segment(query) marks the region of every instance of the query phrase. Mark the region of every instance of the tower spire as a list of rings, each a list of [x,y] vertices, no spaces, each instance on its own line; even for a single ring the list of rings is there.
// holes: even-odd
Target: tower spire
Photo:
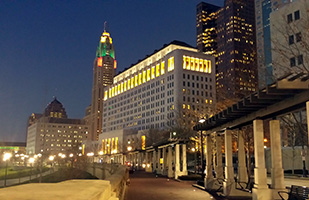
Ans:
[[[107,21],[105,21],[104,24],[104,32],[106,32],[107,26]]]

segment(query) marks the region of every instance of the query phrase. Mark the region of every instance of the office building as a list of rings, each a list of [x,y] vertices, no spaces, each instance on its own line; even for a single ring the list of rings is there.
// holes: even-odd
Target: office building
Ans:
[[[81,145],[83,139],[87,139],[89,133],[88,131],[88,127],[83,120],[79,119],[70,119],[67,115],[65,109],[61,103],[55,98],[52,102],[48,104],[43,114],[37,114],[33,113],[28,120],[27,137],[27,141],[26,148],[27,154],[39,154],[37,153],[46,154],[71,153],[76,153],[80,151]]]
[[[259,88],[261,89],[275,81],[273,74],[272,56],[271,49],[271,44],[270,21],[270,13],[277,10],[284,5],[291,2],[291,0],[255,0],[256,27],[256,35],[257,57],[258,72]]]
[[[206,3],[202,2],[197,5],[197,25],[196,29],[197,33],[197,47],[200,51],[206,53],[204,54],[216,55],[217,45],[217,25],[216,23],[218,15],[218,12],[221,7]]]
[[[198,52],[198,50],[185,43],[177,41],[174,41],[169,44],[165,45],[161,48],[124,71],[115,76],[113,85],[107,87],[104,92],[103,117],[103,133],[99,139],[102,143],[103,148],[116,146],[116,140],[119,145],[130,143],[136,143],[145,144],[145,133],[150,130],[168,130],[177,125],[179,118],[196,122],[202,117],[208,117],[213,113],[213,109],[216,101],[215,80],[215,60],[213,56],[208,55]],[[115,149],[110,149],[106,152],[111,152]]]
[[[233,100],[237,100],[257,90],[257,72],[256,57],[255,34],[255,18],[253,14],[254,12],[254,0],[225,0],[224,7],[214,12],[213,16],[217,16],[212,18],[206,17],[205,23],[210,23],[207,30],[213,28],[216,32],[216,39],[210,38],[210,40],[204,40],[205,44],[203,46],[207,47],[213,46],[215,40],[216,48],[211,52],[200,47],[199,50],[212,55],[216,56],[216,84],[218,101]],[[197,7],[197,16],[201,15],[200,14],[201,3]],[[203,34],[207,35],[206,29]],[[198,21],[201,17],[196,17]],[[204,9],[206,9],[208,5]]]
[[[308,30],[309,26],[309,12],[308,10],[309,6],[309,2],[305,0],[298,0],[283,6],[270,14],[270,23],[272,52],[273,72],[274,77],[278,78],[285,75],[289,73],[299,73],[303,72],[308,73],[309,67],[308,68],[309,58],[308,52],[309,42],[308,44],[309,38]]]

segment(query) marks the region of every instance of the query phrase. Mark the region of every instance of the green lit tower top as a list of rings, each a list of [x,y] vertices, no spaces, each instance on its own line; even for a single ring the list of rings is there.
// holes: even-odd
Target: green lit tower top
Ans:
[[[98,47],[97,50],[96,54],[98,58],[101,57],[105,57],[103,56],[110,55],[114,60],[115,58],[115,53],[114,48],[112,42],[112,38],[111,38],[109,33],[104,30],[103,34],[102,34],[100,42]]]

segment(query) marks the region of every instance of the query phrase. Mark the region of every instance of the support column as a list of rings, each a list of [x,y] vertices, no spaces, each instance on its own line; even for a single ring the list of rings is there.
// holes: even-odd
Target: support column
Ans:
[[[153,166],[152,167],[153,171],[156,171],[156,153],[155,148],[153,152],[152,162]]]
[[[213,188],[214,180],[212,169],[212,158],[211,141],[211,137],[208,133],[206,136],[206,171],[205,178],[204,182],[206,190],[207,189],[211,189]],[[204,173],[203,171],[202,173]]]
[[[282,167],[282,160],[281,145],[280,128],[280,124],[279,120],[271,120],[270,123],[270,132],[271,152],[271,163],[272,161],[271,176],[272,182],[271,186],[273,197],[273,199],[277,199],[279,198],[278,191],[284,191],[286,187],[284,183],[284,171]]]
[[[309,148],[309,101],[306,102],[306,107],[307,121],[307,126],[308,134],[307,132],[308,136],[308,145],[307,145]]]
[[[172,148],[170,145],[168,148],[167,162],[168,164],[168,177],[171,178],[174,176],[172,165],[173,160],[172,155]]]
[[[163,149],[162,147],[163,155],[163,162],[162,173],[163,175],[167,175],[167,170],[166,172],[167,164],[167,160],[166,147],[164,147]]]
[[[253,121],[254,144],[255,163],[254,176],[254,180],[255,184],[253,189],[252,190],[252,194],[253,200],[271,200],[272,196],[271,192],[268,188],[267,183],[267,172],[265,166],[265,162],[264,143],[263,122],[263,120],[258,120],[258,119]]]
[[[235,189],[234,173],[233,160],[232,141],[232,131],[230,130],[225,130],[225,171],[225,179],[223,185],[223,192],[225,196],[229,196],[232,195],[234,187]]]
[[[248,181],[248,177],[246,163],[246,157],[245,152],[244,139],[243,132],[242,130],[238,130],[238,165],[238,179],[237,181],[241,183],[238,184],[243,184],[242,182],[246,182]]]
[[[146,161],[145,160],[146,168],[146,172],[152,172],[150,159],[149,156],[149,152],[146,151],[145,153]]]
[[[175,149],[175,179],[177,179],[180,173],[180,157],[179,159],[180,153],[179,144],[176,144]]]
[[[232,131],[230,130],[226,130],[225,133],[225,165],[226,163],[225,170],[225,178],[223,184],[223,194],[226,196],[251,196],[251,194],[240,190],[237,190],[236,187],[234,177],[233,157],[232,140]]]
[[[158,166],[157,170],[157,174],[162,174],[162,169],[160,160],[161,158],[161,149],[158,149],[157,160]]]
[[[188,175],[187,166],[187,161],[186,148],[186,144],[183,144],[182,147],[182,159],[183,157],[182,161],[183,159],[182,165],[183,163],[182,171],[182,175]]]
[[[217,156],[216,160],[217,158],[216,169],[216,178],[222,179],[224,178],[223,175],[222,157],[222,137],[218,135],[216,135],[216,148]]]

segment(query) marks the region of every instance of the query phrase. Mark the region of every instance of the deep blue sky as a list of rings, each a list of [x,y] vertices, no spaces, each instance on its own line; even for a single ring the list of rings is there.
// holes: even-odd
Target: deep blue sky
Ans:
[[[53,96],[57,96],[58,100],[63,103],[70,118],[82,118],[86,107],[91,103],[92,72],[93,62],[97,46],[104,27],[104,21],[108,21],[108,30],[112,37],[118,63],[118,70],[122,70],[159,48],[164,44],[177,39],[196,47],[196,6],[201,0],[107,0],[93,0],[89,1],[79,0],[64,1],[56,0],[51,1],[43,0],[24,1],[10,0],[0,0],[0,141],[26,141],[27,118],[32,112],[41,113]],[[224,0],[205,0],[204,2],[222,6]]]

